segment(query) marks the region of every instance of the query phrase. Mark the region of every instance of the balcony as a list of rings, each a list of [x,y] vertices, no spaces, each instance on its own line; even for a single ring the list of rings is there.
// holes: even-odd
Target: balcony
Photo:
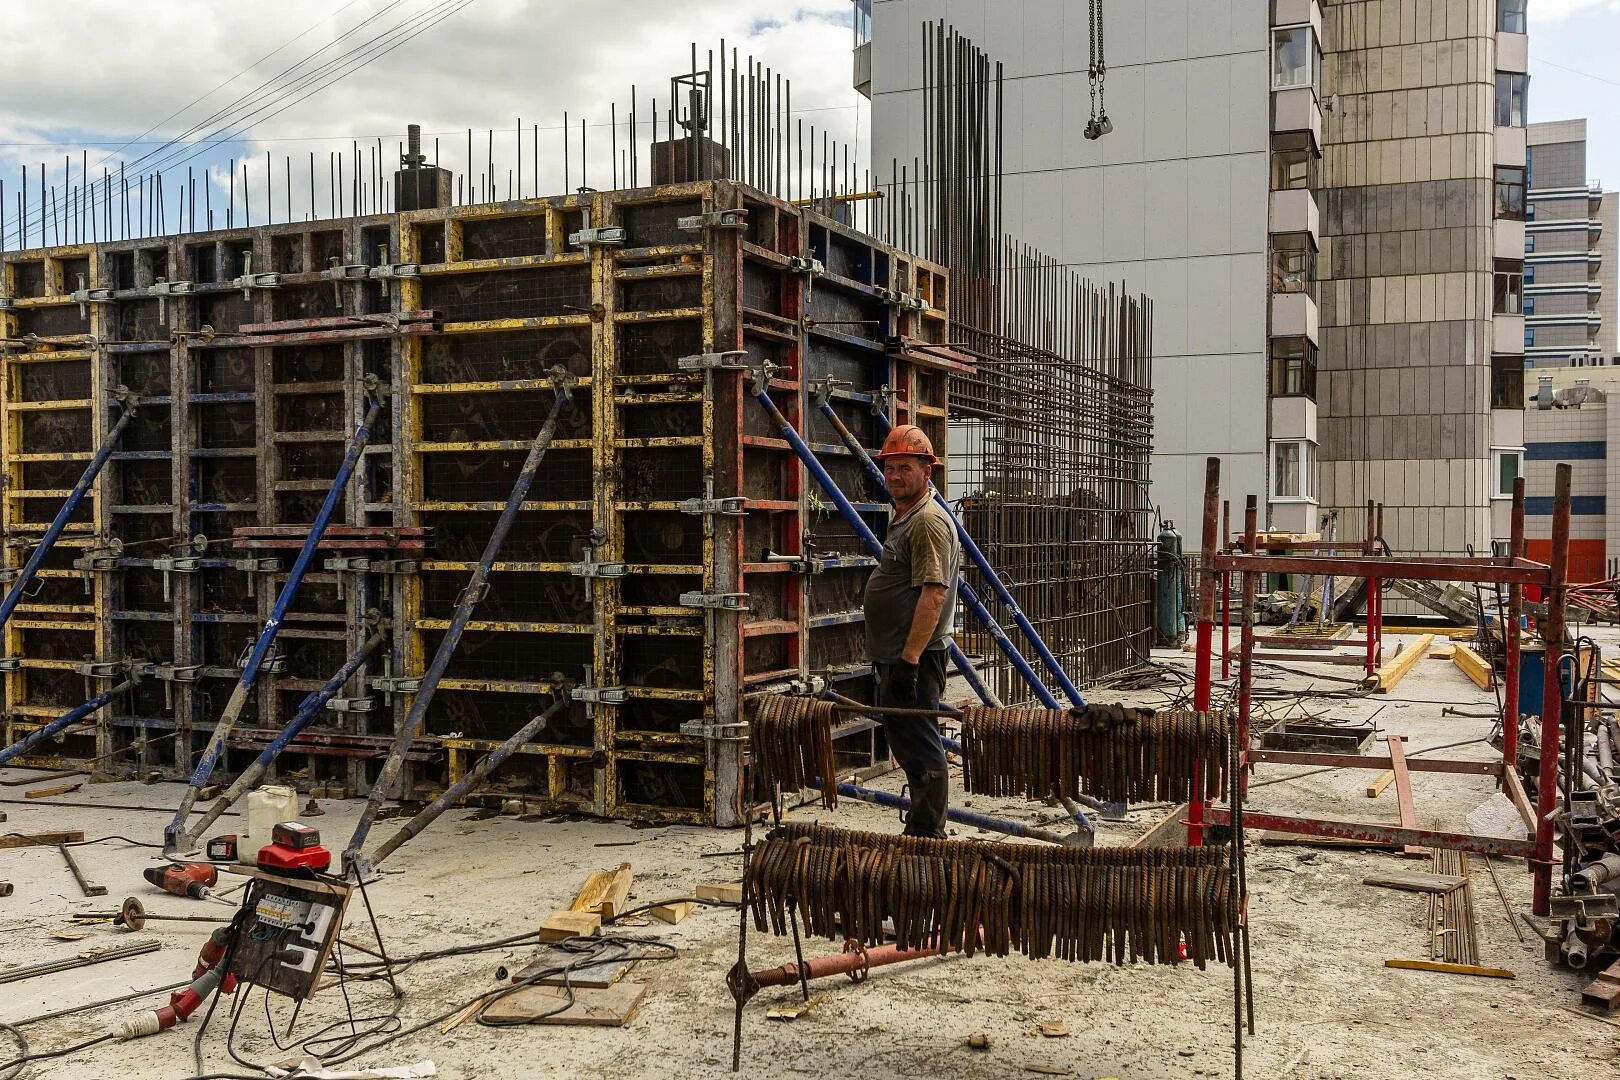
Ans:
[[[1493,332],[1492,352],[1496,354],[1524,355],[1525,349],[1525,317],[1521,315],[1500,314],[1492,316]]]
[[[1276,337],[1303,337],[1315,344],[1319,342],[1319,313],[1315,299],[1306,292],[1276,293],[1271,297],[1271,336]]]
[[[1323,132],[1322,112],[1314,89],[1308,86],[1274,90],[1272,94],[1272,108],[1271,129],[1272,133],[1293,132],[1309,132],[1313,145],[1318,147],[1322,144]]]
[[[1308,189],[1298,188],[1289,190],[1273,190],[1270,197],[1269,231],[1273,234],[1300,233],[1309,235],[1313,243],[1318,242],[1320,227],[1320,213],[1314,193]]]

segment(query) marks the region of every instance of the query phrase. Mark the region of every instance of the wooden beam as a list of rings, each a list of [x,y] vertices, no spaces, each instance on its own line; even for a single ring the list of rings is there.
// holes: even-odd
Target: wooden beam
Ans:
[[[571,904],[570,910],[578,912],[594,912],[609,920],[625,909],[633,877],[632,864],[627,862],[620,865],[617,870],[594,872],[589,876]]]
[[[1366,794],[1368,798],[1378,798],[1395,778],[1393,771],[1384,771],[1373,782],[1367,785]]]
[[[1386,959],[1385,967],[1497,978],[1513,979],[1517,977],[1511,970],[1475,965],[1450,963],[1441,961],[1408,959]]]
[[[26,799],[42,799],[71,793],[83,787],[83,782],[57,785],[51,787],[29,790],[24,793]]]
[[[78,830],[30,834],[13,834],[0,837],[0,849],[34,846],[54,846],[66,843],[78,843],[84,841],[84,833]]]
[[[1466,879],[1458,875],[1448,875],[1417,871],[1396,871],[1371,875],[1363,879],[1363,884],[1416,892],[1439,893],[1449,893],[1460,887]]]
[[[1419,658],[1426,654],[1435,639],[1433,634],[1425,634],[1405,647],[1390,661],[1377,669],[1375,673],[1377,693],[1388,693],[1400,682]]]
[[[1455,665],[1472,681],[1481,689],[1489,689],[1492,685],[1494,674],[1490,665],[1478,652],[1466,645],[1457,642],[1452,659]]]
[[[1434,647],[1428,654],[1428,658],[1444,660],[1454,659],[1458,645],[1454,643],[1443,643]]]
[[[1387,740],[1397,794],[1400,822],[1403,828],[1417,828],[1410,776],[1404,757],[1404,737],[1390,733]],[[1421,845],[1406,844],[1402,853],[1409,858],[1428,854]]]

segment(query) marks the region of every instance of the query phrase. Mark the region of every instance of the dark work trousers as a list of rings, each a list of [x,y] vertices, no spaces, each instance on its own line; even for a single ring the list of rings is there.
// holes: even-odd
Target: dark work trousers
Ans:
[[[911,836],[945,838],[949,784],[947,762],[936,718],[884,714],[881,720],[890,751],[907,776],[912,807],[907,817],[904,833]],[[877,680],[877,706],[937,709],[945,687],[947,649],[924,651],[919,665],[915,700],[899,700],[890,693],[891,675],[896,665],[881,662],[875,665]]]

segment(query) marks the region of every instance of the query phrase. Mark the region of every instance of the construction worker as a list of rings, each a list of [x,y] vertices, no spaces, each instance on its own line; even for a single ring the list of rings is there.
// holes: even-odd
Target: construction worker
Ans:
[[[878,565],[869,578],[863,597],[868,654],[875,668],[878,707],[937,709],[945,686],[947,653],[955,608],[961,551],[952,519],[933,499],[932,470],[938,463],[929,439],[916,425],[895,426],[876,457],[895,505]],[[948,801],[948,770],[936,717],[883,714],[881,719],[889,749],[907,776],[912,806],[904,827],[907,835],[944,838]]]

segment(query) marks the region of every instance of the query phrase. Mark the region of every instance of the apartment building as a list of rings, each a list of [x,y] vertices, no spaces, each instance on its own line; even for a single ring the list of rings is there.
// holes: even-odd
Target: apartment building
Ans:
[[[1602,184],[1588,176],[1585,119],[1532,123],[1527,130],[1524,297],[1526,366],[1536,368],[1594,366],[1615,352],[1616,314],[1612,259],[1606,268],[1603,245],[1613,246],[1613,236],[1605,237]]]
[[[1224,458],[1226,491],[1265,493],[1266,519],[1273,528],[1314,531],[1336,509],[1346,522],[1339,535],[1356,536],[1365,499],[1386,503],[1386,536],[1404,552],[1483,550],[1507,529],[1504,489],[1522,466],[1524,335],[1524,166],[1528,55],[1524,0],[1178,0],[1105,4],[1106,106],[1114,131],[1096,141],[1083,138],[1090,103],[1088,5],[1057,0],[873,0],[867,40],[857,39],[856,80],[872,99],[872,160],[910,161],[921,145],[922,25],[942,18],[1005,65],[1005,227],[1099,280],[1122,281],[1155,299],[1155,502],[1184,526],[1197,519],[1205,456]]]

